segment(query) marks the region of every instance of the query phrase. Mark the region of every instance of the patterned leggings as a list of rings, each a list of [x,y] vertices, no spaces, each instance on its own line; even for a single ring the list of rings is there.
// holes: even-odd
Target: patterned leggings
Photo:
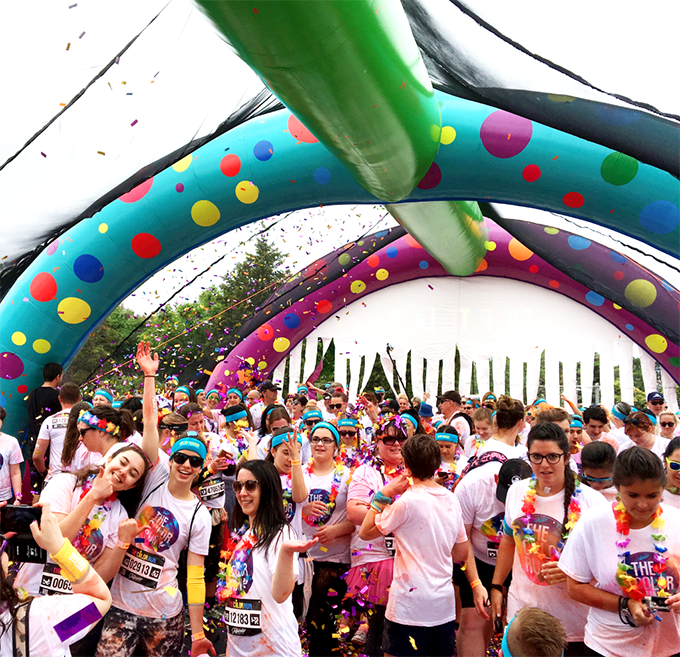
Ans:
[[[112,607],[105,617],[100,643],[97,648],[96,657],[132,657],[138,644],[141,642],[145,654],[150,657],[176,657],[182,653],[184,637],[184,613],[182,612],[172,618],[162,619],[140,616]]]

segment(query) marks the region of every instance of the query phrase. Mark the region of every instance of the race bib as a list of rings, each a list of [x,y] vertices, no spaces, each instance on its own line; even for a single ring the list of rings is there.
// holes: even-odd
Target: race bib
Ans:
[[[395,537],[391,535],[385,537],[385,546],[391,558],[394,558],[396,554],[396,548]]]
[[[496,560],[498,553],[498,543],[489,541],[487,543],[487,557]]]
[[[157,554],[147,552],[132,545],[126,554],[120,567],[119,574],[124,577],[149,589],[156,589],[158,585],[165,560],[165,558]]]
[[[61,573],[61,569],[57,564],[49,562],[45,564],[42,574],[39,590],[39,595],[73,594],[71,584]]]
[[[209,480],[203,484],[198,488],[199,496],[202,501],[208,501],[213,500],[225,495],[225,483],[221,480]]]
[[[256,600],[235,598],[229,598],[226,602],[224,618],[228,629],[229,634],[241,636],[253,636],[261,633],[261,600]]]

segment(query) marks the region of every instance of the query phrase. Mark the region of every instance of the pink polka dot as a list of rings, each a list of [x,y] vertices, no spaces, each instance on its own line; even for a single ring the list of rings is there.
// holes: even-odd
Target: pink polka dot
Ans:
[[[288,121],[288,129],[290,134],[298,141],[305,143],[317,143],[318,139],[293,115],[291,114]]]
[[[316,307],[317,311],[324,314],[330,312],[332,309],[332,303],[327,300],[323,300],[317,303],[316,302]]]
[[[240,171],[241,167],[241,163],[240,159],[237,155],[233,154],[228,154],[221,160],[220,165],[220,170],[225,176],[232,177],[236,176]]]
[[[367,258],[367,263],[370,267],[374,268],[378,266],[380,261],[378,256],[374,254]]]
[[[31,282],[30,287],[30,293],[33,298],[40,302],[47,302],[55,299],[57,291],[57,285],[56,281],[52,275],[48,273],[43,272],[36,275]]]
[[[530,273],[534,274],[538,273],[539,269],[537,265],[531,265],[529,269]]]
[[[132,239],[131,246],[134,253],[140,258],[149,259],[157,256],[161,251],[161,245],[159,240],[153,235],[146,233],[139,233]]]
[[[21,385],[17,387],[17,392],[21,394],[26,394],[24,393],[28,392],[28,386],[24,385]]]
[[[56,239],[47,246],[46,250],[46,254],[49,255],[53,255],[56,251],[58,247],[59,241],[60,240]]]
[[[566,194],[563,198],[563,203],[567,206],[571,208],[579,208],[583,206],[585,201],[583,196],[577,192],[571,192]]]
[[[560,287],[560,283],[558,281],[554,280],[550,280],[549,282],[549,286],[555,289],[557,289]]]
[[[177,183],[175,187],[175,188],[177,192],[182,193],[184,190],[184,184],[180,183]]]
[[[151,188],[153,183],[154,178],[152,177],[131,190],[131,191],[119,197],[119,200],[126,203],[133,203],[138,201],[146,195]]]
[[[0,379],[5,379],[9,380],[17,378],[23,373],[24,369],[23,361],[15,354],[11,352],[2,352],[0,355]]]
[[[499,110],[494,112],[485,119],[480,130],[480,138],[486,150],[492,155],[499,158],[511,158],[522,152],[529,142],[532,136],[532,122],[524,117],[517,116],[503,110]]]
[[[407,245],[413,248],[420,249],[423,247],[409,234],[406,234],[404,239]]]
[[[615,271],[613,275],[616,280],[620,281],[624,279],[625,275],[623,271]]]
[[[417,186],[420,190],[427,190],[435,188],[440,184],[442,177],[441,171],[438,165],[433,162],[430,168],[423,178]]]
[[[272,326],[265,323],[257,329],[256,334],[258,338],[264,341],[271,340],[274,336],[274,330]]]
[[[540,168],[536,165],[527,165],[524,169],[522,175],[525,181],[530,182],[534,182],[540,178],[542,172]]]

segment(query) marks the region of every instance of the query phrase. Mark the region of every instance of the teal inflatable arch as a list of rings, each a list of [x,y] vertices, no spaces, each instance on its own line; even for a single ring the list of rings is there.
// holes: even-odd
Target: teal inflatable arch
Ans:
[[[49,360],[68,364],[92,330],[127,296],[150,276],[186,252],[238,226],[282,212],[314,206],[349,203],[375,203],[375,197],[358,184],[345,167],[287,110],[249,121],[218,138],[116,200],[93,217],[79,223],[46,248],[17,281],[0,304],[2,331],[0,335],[0,401],[9,414],[4,430],[14,433],[24,425],[26,392],[41,383],[41,366]],[[677,257],[679,244],[679,181],[667,173],[600,146],[504,112],[447,95],[437,94],[442,119],[441,142],[435,161],[406,202],[478,200],[527,205],[578,217],[632,236]],[[678,362],[677,345],[658,343],[654,357],[677,378]],[[470,222],[470,230],[482,232],[483,223]],[[421,242],[418,227],[412,232]]]

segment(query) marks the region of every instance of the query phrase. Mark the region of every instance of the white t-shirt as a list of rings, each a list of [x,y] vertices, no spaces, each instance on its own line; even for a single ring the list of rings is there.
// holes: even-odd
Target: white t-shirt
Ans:
[[[308,503],[320,500],[329,506],[327,513],[317,518],[303,516],[302,530],[306,538],[312,538],[319,529],[326,526],[334,525],[347,521],[347,505],[348,483],[350,476],[349,468],[342,466],[342,470],[335,473],[335,469],[325,476],[318,476],[312,472],[306,471],[309,494]],[[331,545],[327,546],[316,544],[309,551],[310,556],[316,561],[343,563],[350,564],[350,546],[351,534],[346,534],[335,539]],[[332,505],[328,504],[334,487],[336,491],[335,498]]]
[[[186,501],[179,500],[170,494],[167,484],[170,473],[158,462],[150,472],[145,483],[141,504],[136,516],[139,525],[149,526],[129,548],[118,573],[114,578],[112,588],[113,606],[137,615],[154,618],[174,617],[182,610],[182,596],[177,589],[177,564],[182,549],[188,544],[190,552],[205,556],[208,552],[210,535],[212,527],[210,513],[196,498]],[[193,518],[190,541],[188,532]]]
[[[88,515],[88,519],[92,519],[96,514],[104,514],[103,523],[90,533],[89,537],[82,536],[80,532],[72,542],[90,563],[95,563],[106,548],[115,548],[118,538],[119,524],[128,518],[128,514],[118,500],[114,500],[108,511],[102,506],[94,506]],[[48,557],[47,564],[23,563],[16,577],[16,586],[26,589],[30,596],[70,593],[72,589],[67,579],[62,576],[60,568]],[[80,501],[83,490],[82,486],[74,488],[78,477],[68,473],[56,474],[41,493],[41,500],[50,503],[52,512],[67,515],[73,511]],[[82,539],[87,545],[84,552],[78,546]]]
[[[24,459],[17,439],[10,435],[0,432],[0,500],[10,500],[13,496],[10,472],[10,465],[22,463]]]
[[[98,464],[101,462],[102,456],[99,452],[90,452],[81,442],[77,448],[72,460],[69,466],[60,465],[62,472],[77,473],[82,470]]]
[[[70,409],[62,410],[46,418],[42,424],[37,439],[49,441],[49,453],[50,455],[48,471],[45,478],[45,484],[56,474],[62,471],[62,465],[61,461],[66,430],[70,413]]]
[[[446,425],[453,426],[457,431],[459,435],[459,445],[465,455],[469,455],[470,443],[470,437],[471,433],[469,424],[464,417],[460,416],[460,417],[444,419],[444,424]],[[457,410],[454,415],[459,412]]]
[[[452,550],[456,543],[463,543],[467,540],[460,505],[454,495],[441,486],[432,487],[417,485],[410,488],[375,518],[376,527],[385,535],[394,533],[397,552],[394,563],[394,576],[390,589],[386,612],[386,618],[395,623],[412,626],[431,627],[442,625],[455,619],[455,593],[451,577],[453,570]]]
[[[245,562],[238,570],[253,579],[247,580],[241,596],[234,599],[235,606],[259,611],[260,633],[248,636],[231,633],[227,643],[227,656],[232,657],[268,657],[272,655],[279,657],[301,657],[301,645],[298,633],[298,624],[293,611],[292,595],[279,605],[273,598],[271,592],[271,583],[276,568],[281,545],[285,541],[296,538],[291,529],[287,526],[270,545],[267,552],[254,548]],[[293,558],[293,572],[296,579],[299,573],[298,558]],[[228,608],[227,621],[232,613]],[[230,604],[228,599],[226,607],[229,608]],[[248,614],[248,621],[252,620]]]
[[[199,485],[197,489],[198,495],[202,503],[208,508],[212,509],[224,507],[226,495],[225,483],[221,472],[217,472]],[[238,460],[238,450],[227,438],[214,433],[207,432],[203,435],[208,443],[207,458],[204,465],[208,466],[215,459],[221,450],[227,451],[226,458],[234,462]]]
[[[262,402],[257,402],[249,408],[250,413],[253,420],[253,427],[255,430],[259,430],[261,423],[262,414],[264,410],[265,406]]]
[[[499,544],[502,538],[505,507],[496,497],[496,491],[497,485],[495,479],[502,465],[500,462],[489,462],[469,472],[461,481],[454,493],[460,504],[462,511],[464,526],[472,525],[470,539],[472,543],[474,556],[481,561],[495,566]]]
[[[93,626],[89,625],[62,641],[54,627],[60,624],[75,615],[80,615],[82,611],[93,603],[90,598],[82,594],[72,594],[67,596],[35,598],[32,602],[29,611],[28,623],[29,629],[29,657],[70,657],[71,653],[68,647],[86,636]],[[2,635],[0,639],[0,656],[9,657],[13,654],[13,629],[9,612],[5,610],[2,614],[2,619],[8,628]]]
[[[670,441],[670,440],[659,435],[655,435],[655,441],[652,447],[648,449],[657,455],[661,459],[665,467],[664,455]],[[618,454],[619,454],[626,449],[631,447],[635,445],[634,441],[630,441],[630,442],[619,448]]]
[[[533,536],[525,534],[526,524],[522,510],[523,500],[531,481],[527,479],[514,483],[507,493],[504,532],[514,537],[515,549],[512,573],[513,577],[508,596],[508,618],[512,618],[521,608],[527,605],[538,607],[550,613],[561,621],[567,633],[568,641],[582,641],[588,607],[572,600],[568,595],[566,583],[549,586],[540,572],[543,559],[531,551],[533,545],[540,544],[539,552],[549,558],[554,550],[561,551],[563,545],[564,489],[557,494],[546,497],[536,495],[535,512],[531,517],[528,528],[534,531],[535,544],[527,540]],[[601,493],[581,484],[581,493],[578,497],[582,511],[597,505],[609,506]]]
[[[527,449],[525,446],[520,444],[511,446],[493,437],[491,437],[485,441],[485,443],[479,447],[477,454],[478,457],[488,452],[499,452],[505,455],[508,459],[517,458],[526,459]]]
[[[616,532],[616,523],[612,507],[607,505],[587,510],[573,531],[560,560],[560,568],[571,578],[582,583],[592,582],[598,588],[620,596],[625,594],[615,579],[621,550],[616,545],[616,541],[625,538]],[[658,612],[661,622],[655,620],[650,626],[634,628],[623,624],[616,613],[589,607],[585,636],[585,643],[593,650],[607,657],[667,657],[680,651],[680,616],[672,612]],[[654,542],[651,537],[653,530],[650,526],[640,529],[629,529],[630,542],[624,550],[630,553],[626,561],[635,568],[631,573],[648,593],[656,592],[655,578],[649,576],[653,571]],[[667,537],[661,546],[668,548],[665,576],[668,581],[667,591],[672,595],[680,592],[680,510],[661,503],[665,522],[663,532]]]
[[[295,532],[296,537],[302,537],[302,509],[308,500],[298,503],[294,502],[292,498],[292,477],[290,473],[280,475],[284,502],[284,508],[286,519]],[[303,478],[309,492],[309,483],[307,477],[303,474]]]
[[[674,494],[667,490],[664,490],[662,500],[665,506],[671,506],[680,509],[680,494]]]

